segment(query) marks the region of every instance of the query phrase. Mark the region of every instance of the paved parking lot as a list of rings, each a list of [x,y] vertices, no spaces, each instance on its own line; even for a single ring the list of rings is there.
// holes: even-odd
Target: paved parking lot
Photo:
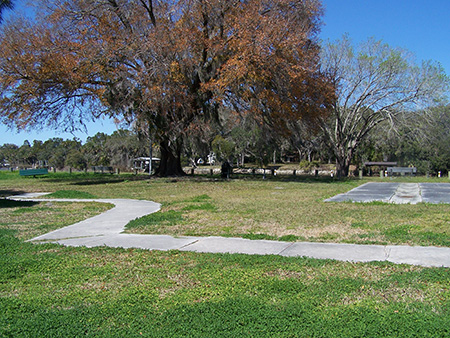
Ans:
[[[368,202],[379,201],[388,203],[403,204],[414,204],[422,202],[437,204],[440,203],[450,203],[450,183],[412,183],[370,182],[353,189],[346,193],[340,194],[326,200],[326,202],[342,202],[346,201],[359,202]]]

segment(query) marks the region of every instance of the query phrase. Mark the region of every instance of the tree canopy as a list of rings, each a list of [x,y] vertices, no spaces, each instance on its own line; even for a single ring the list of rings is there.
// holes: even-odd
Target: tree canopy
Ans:
[[[333,88],[319,71],[319,50],[317,35],[320,26],[321,6],[317,0],[254,0],[250,1],[192,0],[165,1],[143,0],[43,0],[40,14],[36,21],[17,20],[3,27],[0,36],[0,101],[2,122],[21,128],[35,127],[44,125],[66,129],[76,128],[85,121],[105,114],[133,123],[135,127],[151,131],[161,148],[161,175],[182,174],[180,158],[184,136],[194,128],[207,124],[222,109],[232,110],[236,114],[251,115],[263,125],[269,125],[281,133],[288,131],[288,121],[304,118],[314,119],[326,114],[326,107],[333,95]]]

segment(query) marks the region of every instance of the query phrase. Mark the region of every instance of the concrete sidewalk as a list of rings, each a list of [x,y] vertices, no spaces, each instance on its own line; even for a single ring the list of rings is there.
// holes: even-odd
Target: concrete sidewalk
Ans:
[[[397,246],[367,245],[324,243],[270,241],[266,240],[251,240],[239,238],[209,237],[174,237],[166,235],[149,235],[123,234],[124,227],[131,220],[160,210],[160,205],[151,201],[116,199],[71,200],[67,199],[36,199],[36,194],[27,194],[19,196],[9,197],[15,200],[43,201],[68,201],[79,202],[94,201],[114,204],[115,207],[102,214],[72,225],[54,231],[29,240],[36,243],[50,242],[68,246],[80,246],[91,247],[104,246],[126,248],[138,248],[152,250],[177,250],[204,253],[233,253],[267,255],[278,255],[292,257],[307,257],[321,259],[331,259],[354,262],[387,261],[400,264],[401,263],[431,267],[450,267],[450,248]]]

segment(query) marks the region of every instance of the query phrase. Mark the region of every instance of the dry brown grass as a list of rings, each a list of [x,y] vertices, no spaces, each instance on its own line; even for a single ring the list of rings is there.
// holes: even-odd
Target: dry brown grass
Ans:
[[[72,203],[52,202],[28,203],[24,202],[22,207],[19,201],[16,207],[0,208],[0,226],[15,230],[18,238],[26,240],[65,226],[67,226],[99,214],[111,208],[112,205],[100,203]]]
[[[355,203],[325,203],[324,199],[345,192],[367,181],[352,180],[340,182],[323,180],[301,180],[293,181],[278,179],[236,179],[228,181],[200,178],[153,179],[149,181],[124,177],[99,178],[97,182],[95,176],[66,177],[60,180],[54,179],[0,181],[0,190],[43,191],[52,191],[70,189],[90,193],[102,198],[130,198],[152,200],[163,204],[162,213],[173,210],[181,214],[183,221],[176,224],[142,227],[131,230],[129,232],[181,235],[204,235],[237,236],[260,234],[275,238],[287,236],[295,237],[299,240],[338,242],[450,246],[450,205],[395,205],[376,203],[367,204]],[[214,209],[201,209],[207,203],[212,205]],[[200,196],[207,196],[205,201],[194,201]],[[200,209],[188,209],[192,206],[199,206]]]

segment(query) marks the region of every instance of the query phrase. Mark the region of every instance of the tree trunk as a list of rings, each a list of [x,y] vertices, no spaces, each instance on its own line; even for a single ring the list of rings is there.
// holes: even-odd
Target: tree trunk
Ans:
[[[185,174],[182,168],[181,163],[181,155],[182,141],[177,141],[172,146],[168,140],[165,139],[160,141],[161,162],[159,168],[156,173],[157,175],[162,177],[175,176],[184,176]]]
[[[346,161],[343,163],[337,160],[336,163],[336,178],[338,178],[338,179],[347,177],[349,172],[349,164],[347,163],[345,163]]]
[[[341,149],[338,149],[338,154],[336,154],[336,176],[338,179],[347,177],[349,173],[349,169],[351,161],[353,157],[353,150],[355,150],[350,148],[346,149]]]

